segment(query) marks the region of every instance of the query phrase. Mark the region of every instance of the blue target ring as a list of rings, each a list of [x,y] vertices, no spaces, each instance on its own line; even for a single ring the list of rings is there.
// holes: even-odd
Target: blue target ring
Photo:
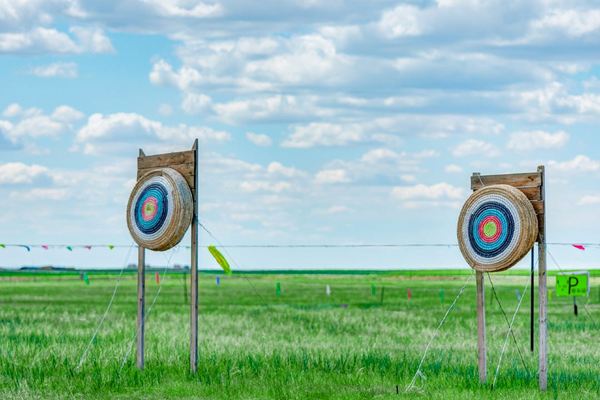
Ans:
[[[468,238],[474,252],[481,257],[491,259],[503,253],[510,245],[515,233],[515,221],[510,211],[505,205],[498,202],[490,201],[482,204],[472,213],[469,219],[467,231],[468,231]],[[484,240],[481,225],[487,219],[492,219],[500,224],[495,228],[501,231],[498,237],[493,240]]]
[[[167,189],[162,185],[158,183],[153,183],[144,188],[135,205],[135,216],[134,220],[137,227],[142,233],[150,235],[155,233],[162,227],[166,220],[169,205],[167,193]]]

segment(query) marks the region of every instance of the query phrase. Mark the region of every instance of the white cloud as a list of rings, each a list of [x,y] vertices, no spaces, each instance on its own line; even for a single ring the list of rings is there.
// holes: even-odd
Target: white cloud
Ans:
[[[208,96],[203,94],[193,93],[186,93],[182,101],[181,105],[183,110],[189,114],[193,114],[202,113],[210,110],[211,108],[212,99]]]
[[[463,168],[461,166],[454,164],[449,164],[445,166],[444,169],[446,173],[461,173],[463,172]]]
[[[469,139],[457,145],[452,151],[452,154],[457,157],[462,157],[474,155],[478,155],[482,157],[494,157],[500,154],[499,150],[493,145],[491,143],[475,139]]]
[[[26,191],[14,191],[10,193],[10,198],[21,201],[23,200],[28,201],[39,201],[43,198],[43,201],[53,200],[55,201],[64,200],[68,195],[68,190],[64,188],[36,188]]]
[[[10,163],[0,164],[0,184],[29,184],[34,182],[38,178],[48,175],[49,171],[47,167],[35,164],[30,165],[19,162],[12,162]]]
[[[55,53],[59,54],[104,53],[114,51],[110,40],[100,28],[91,28],[75,27],[70,29],[73,37],[65,33],[52,28],[47,28],[39,27],[27,32],[18,32],[0,33],[0,53]]]
[[[584,195],[578,202],[579,205],[595,205],[600,204],[600,195]]]
[[[240,189],[246,192],[256,192],[261,191],[279,193],[291,189],[291,184],[287,182],[273,182],[256,180],[254,181],[243,181],[240,185]]]
[[[85,115],[83,113],[69,106],[63,105],[56,108],[52,113],[51,117],[55,120],[67,123],[76,121],[82,119]]]
[[[200,18],[215,17],[223,14],[224,9],[220,3],[207,3],[202,1],[192,0],[194,1],[184,0],[146,0],[145,3],[153,7],[157,14],[166,17],[183,17]]]
[[[362,156],[361,160],[368,163],[375,163],[388,160],[395,160],[399,157],[398,153],[386,148],[380,148],[374,149],[369,151]]]
[[[291,135],[283,141],[282,146],[294,148],[309,148],[319,146],[343,146],[363,142],[367,140],[362,127],[357,125],[340,125],[328,123],[312,123],[310,124],[296,127]]]
[[[2,114],[4,116],[10,118],[15,117],[22,113],[22,108],[19,104],[15,103],[13,103],[8,106],[5,109]]]
[[[333,205],[325,210],[325,213],[328,214],[335,214],[346,213],[352,211],[352,209],[346,206],[342,205]]]
[[[35,67],[31,69],[31,74],[40,77],[46,78],[53,77],[72,78],[76,78],[78,75],[78,67],[76,63],[72,62],[59,62],[57,63],[52,63],[47,65]]]
[[[304,176],[305,174],[304,172],[292,167],[287,167],[282,164],[278,162],[272,162],[267,166],[266,170],[269,174],[282,176],[290,178]]]
[[[590,159],[588,156],[582,155],[577,155],[574,159],[567,161],[562,162],[558,162],[553,160],[548,163],[549,167],[556,171],[565,172],[594,172],[600,170],[600,161]]]
[[[272,141],[271,137],[265,134],[256,133],[252,132],[246,132],[245,136],[250,142],[258,146],[265,147],[271,146],[272,145]]]
[[[531,28],[539,35],[539,31],[554,30],[565,33],[572,37],[580,37],[587,34],[594,33],[600,30],[600,10],[596,9],[588,10],[583,9],[579,10],[575,9],[554,9],[547,14],[531,23]]]
[[[569,141],[569,135],[563,131],[558,131],[554,133],[538,130],[532,131],[515,132],[511,134],[507,146],[509,149],[519,151],[525,151],[537,149],[554,149],[563,147]]]
[[[346,183],[351,181],[346,170],[342,169],[329,169],[320,171],[316,174],[315,179],[316,183],[321,184],[331,184]]]
[[[420,9],[411,5],[399,5],[393,9],[383,12],[378,26],[381,33],[388,38],[394,38],[406,36],[417,36],[424,32],[420,20]]]
[[[221,142],[230,140],[230,134],[224,131],[220,131],[207,127],[199,127],[182,124],[175,126],[167,126],[158,121],[152,120],[135,113],[118,113],[106,115],[97,113],[90,116],[86,124],[77,132],[76,142],[83,145],[83,151],[88,154],[119,150],[125,148],[129,149],[149,140],[152,142],[161,141],[163,145],[182,144],[188,144],[196,138],[202,141],[212,141]]]
[[[402,200],[460,200],[463,196],[463,189],[456,187],[444,182],[431,185],[418,184],[413,186],[397,186],[392,189],[392,195],[396,198]]]

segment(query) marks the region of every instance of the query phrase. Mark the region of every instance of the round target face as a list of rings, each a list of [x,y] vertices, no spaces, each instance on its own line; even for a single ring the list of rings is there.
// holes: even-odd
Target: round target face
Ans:
[[[460,214],[458,226],[458,238],[461,251],[470,266],[477,270],[486,271],[500,271],[509,268],[515,264],[529,251],[537,237],[537,219],[534,209],[525,195],[519,190],[507,185],[492,185],[479,190],[473,193],[466,202]]]
[[[136,183],[129,200],[127,221],[131,235],[140,246],[154,250],[166,250],[179,243],[191,221],[193,210],[193,204],[191,192],[183,176],[173,169],[167,168],[160,168],[145,175]]]

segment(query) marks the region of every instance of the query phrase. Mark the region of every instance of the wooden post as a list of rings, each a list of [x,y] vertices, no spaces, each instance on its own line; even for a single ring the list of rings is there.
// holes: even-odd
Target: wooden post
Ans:
[[[486,337],[485,314],[485,299],[484,276],[483,272],[476,270],[477,305],[477,321],[478,343],[478,354],[479,376],[481,383],[485,383],[487,377],[486,354]]]
[[[538,260],[539,280],[538,284],[539,298],[539,365],[538,369],[539,377],[539,384],[540,390],[545,391],[547,388],[547,373],[548,365],[547,350],[548,346],[547,339],[547,280],[546,257],[545,212],[541,218],[542,225],[539,230],[538,251]],[[540,188],[541,198],[545,205],[545,171],[544,166],[539,166],[538,171],[541,177],[541,184]]]
[[[137,295],[138,299],[137,306],[138,307],[137,314],[137,324],[136,363],[139,369],[144,369],[144,346],[145,324],[145,249],[138,245],[138,266]],[[145,155],[144,151],[140,148],[139,151],[139,157],[144,157]]]
[[[198,357],[198,176],[197,172],[198,150],[198,140],[196,139],[193,146],[194,156],[194,183],[193,194],[193,215],[191,227],[191,262],[190,266],[191,270],[191,299],[190,344],[190,368],[192,373],[197,373]]]
[[[139,245],[138,250],[138,259],[137,294],[138,301],[137,302],[137,333],[136,364],[139,369],[144,369],[144,353],[145,315],[145,249]]]

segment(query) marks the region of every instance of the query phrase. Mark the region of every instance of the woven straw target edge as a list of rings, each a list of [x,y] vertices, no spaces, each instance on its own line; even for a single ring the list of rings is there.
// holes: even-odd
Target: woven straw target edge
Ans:
[[[512,267],[524,257],[533,246],[538,236],[538,222],[536,213],[529,199],[519,190],[512,186],[499,184],[487,186],[472,193],[463,206],[460,213],[457,228],[457,234],[460,251],[467,262],[473,269],[483,272],[498,272],[506,270]],[[510,257],[499,262],[487,265],[479,265],[469,254],[461,234],[466,212],[473,203],[480,197],[489,194],[501,194],[510,199],[515,206],[522,222],[520,235],[517,246],[513,251]]]
[[[177,171],[171,168],[159,168],[150,171],[139,178],[130,195],[128,202],[126,215],[128,228],[135,242],[142,247],[157,251],[165,251],[175,246],[180,242],[191,223],[193,214],[193,199],[191,190],[184,177]],[[171,182],[172,186],[179,190],[172,190],[173,202],[173,216],[170,223],[162,236],[154,240],[149,241],[141,240],[135,235],[131,223],[131,204],[141,185],[149,178],[161,175]]]

